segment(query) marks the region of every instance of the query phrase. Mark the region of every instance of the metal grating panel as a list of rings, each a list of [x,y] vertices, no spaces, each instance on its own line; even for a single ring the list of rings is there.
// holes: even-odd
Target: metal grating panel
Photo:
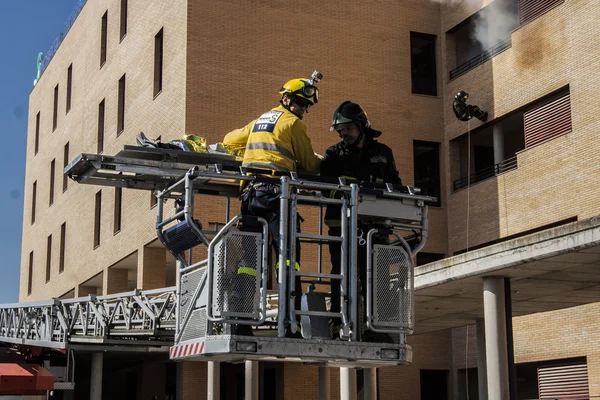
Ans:
[[[535,19],[539,17],[553,8],[563,3],[565,0],[519,0],[518,7],[519,19],[520,27]]]
[[[544,367],[538,368],[538,375],[539,395],[540,399],[576,399],[581,400],[589,398],[589,390],[587,364],[583,363],[584,364],[565,365],[553,367]]]
[[[571,116],[570,97],[569,92],[567,94],[524,113],[525,148],[528,148],[566,133],[571,132],[572,128]]]
[[[383,328],[397,328],[401,330],[412,330],[413,324],[412,312],[413,288],[412,264],[409,256],[403,248],[396,246],[374,245],[373,264],[373,326]]]
[[[180,341],[184,341],[198,338],[205,337],[206,333],[207,321],[206,312],[205,308],[194,310],[188,322],[183,331]]]
[[[200,284],[201,280],[206,272],[206,268],[200,268],[182,276],[181,279],[180,292],[181,290],[180,299],[180,314],[179,323],[182,323],[187,312],[190,306],[195,292],[198,288]]]
[[[215,246],[214,257],[214,289],[212,303],[212,312],[215,317],[232,317],[258,320],[260,309],[260,284],[261,280],[262,238],[261,233],[236,231],[227,233],[222,240]]]

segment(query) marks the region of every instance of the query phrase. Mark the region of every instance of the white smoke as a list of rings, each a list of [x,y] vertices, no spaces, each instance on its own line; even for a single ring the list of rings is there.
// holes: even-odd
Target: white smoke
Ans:
[[[510,38],[511,33],[518,25],[518,18],[516,5],[516,1],[508,0],[496,0],[476,14],[473,22],[474,28],[471,34],[471,38],[479,42],[486,49],[491,47],[506,39]]]
[[[439,4],[443,7],[455,7],[460,6],[473,12],[470,25],[473,27],[470,33],[471,39],[480,43],[483,51],[509,38],[512,31],[518,27],[518,23],[517,0],[495,0],[488,5],[482,8],[483,4],[483,0],[426,0],[433,3]]]

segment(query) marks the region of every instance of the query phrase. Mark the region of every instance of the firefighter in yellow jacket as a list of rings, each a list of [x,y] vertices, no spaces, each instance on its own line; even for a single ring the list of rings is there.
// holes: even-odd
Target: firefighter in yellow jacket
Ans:
[[[318,102],[318,89],[314,84],[322,77],[316,70],[311,79],[293,79],[284,84],[280,91],[281,96],[280,105],[265,113],[244,127],[228,133],[223,140],[224,145],[232,147],[246,147],[242,166],[250,168],[258,168],[281,172],[297,171],[298,169],[318,173],[321,159],[314,153],[308,134],[306,125],[302,119],[309,108]],[[280,194],[278,186],[271,183],[257,182],[248,185],[243,192],[241,210],[243,216],[256,216],[264,218],[268,223],[277,259],[281,250],[279,246],[279,198]],[[245,218],[243,224],[246,231],[260,231],[260,226],[252,222],[252,218]],[[295,308],[300,309],[301,285],[299,277],[295,284]],[[300,244],[296,242],[296,270],[299,270],[300,254]],[[244,269],[244,273],[248,273],[248,269]],[[244,330],[242,334],[249,334]]]

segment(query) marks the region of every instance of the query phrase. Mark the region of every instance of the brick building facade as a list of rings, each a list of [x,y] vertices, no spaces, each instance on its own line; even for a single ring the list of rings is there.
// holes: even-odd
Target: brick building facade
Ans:
[[[115,154],[141,131],[165,141],[196,133],[213,143],[277,104],[279,86],[290,79],[305,76],[317,67],[323,74],[319,102],[305,117],[313,147],[320,154],[339,138],[328,130],[332,111],[348,98],[363,105],[374,127],[384,132],[381,141],[392,148],[404,184],[432,183],[431,193],[440,193],[440,206],[429,209],[430,233],[423,263],[564,221],[600,215],[595,182],[600,166],[594,96],[600,85],[596,74],[600,54],[594,45],[600,11],[592,0],[558,0],[531,18],[518,20],[528,0],[478,0],[442,3],[421,0],[367,1],[345,5],[328,1],[317,8],[310,2],[222,1],[88,0],[30,96],[20,290],[20,301],[117,293],[135,288],[148,289],[173,285],[175,262],[156,240],[152,196],[147,192],[81,185],[63,179],[62,168],[80,153]],[[449,398],[464,398],[464,379],[475,366],[475,327],[461,328],[410,337],[415,357],[411,366],[379,370],[379,396],[383,399],[421,399],[423,382],[445,382]],[[514,318],[515,363],[529,363],[587,357],[590,395],[600,395],[600,380],[593,324],[597,303],[571,309]],[[568,98],[569,129],[532,146],[526,144],[533,128],[522,121],[557,98]],[[277,378],[276,398],[316,398],[316,368],[287,363],[281,370],[262,374]],[[205,398],[206,366],[201,363],[177,364],[177,399]],[[456,121],[450,106],[455,92],[467,90],[472,101],[490,112],[487,123]],[[128,366],[140,382],[167,372],[165,360],[149,360],[160,367],[147,372],[142,365]],[[422,170],[423,154],[433,151],[439,171]],[[203,208],[201,217],[210,222],[222,209],[217,205]],[[233,365],[229,372],[223,367],[224,384],[233,385],[239,375]],[[339,376],[331,373],[332,398],[338,398]],[[464,185],[464,177],[486,171],[478,182]],[[469,39],[482,25],[486,23],[485,39]],[[494,26],[498,14],[507,19],[509,28]],[[302,265],[310,270],[313,259],[308,255]],[[569,327],[560,323],[569,315]]]

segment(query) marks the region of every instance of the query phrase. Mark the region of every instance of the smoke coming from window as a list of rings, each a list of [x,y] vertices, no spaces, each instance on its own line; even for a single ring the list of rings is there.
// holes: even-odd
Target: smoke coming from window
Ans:
[[[459,7],[472,15],[469,19],[470,31],[469,35],[472,40],[478,42],[483,50],[485,50],[505,40],[510,38],[511,32],[518,27],[518,4],[517,0],[495,0],[484,7],[484,0],[425,0],[433,3],[438,4],[442,7],[442,12],[445,12],[444,8],[452,8]]]

